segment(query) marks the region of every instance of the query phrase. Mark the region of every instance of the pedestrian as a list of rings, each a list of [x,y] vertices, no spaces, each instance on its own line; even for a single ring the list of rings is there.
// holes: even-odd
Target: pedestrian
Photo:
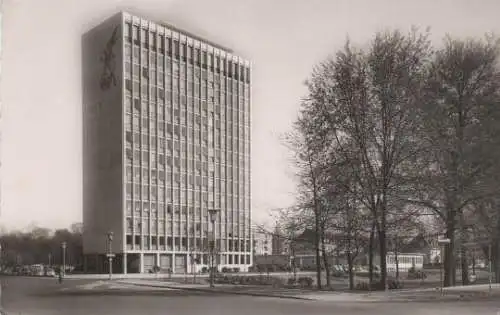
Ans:
[[[62,270],[59,270],[58,280],[59,284],[61,284],[63,280],[63,274]]]

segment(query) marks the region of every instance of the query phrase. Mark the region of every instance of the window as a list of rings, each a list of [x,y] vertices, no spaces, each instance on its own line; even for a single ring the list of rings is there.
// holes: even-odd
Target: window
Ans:
[[[233,64],[230,60],[228,66],[228,72],[227,76],[230,78],[232,78],[233,74]]]
[[[156,34],[154,32],[150,32],[149,37],[149,42],[151,46],[151,49],[156,50]]]
[[[186,43],[182,43],[182,54],[183,58],[182,58],[185,63],[187,59],[187,45]]]
[[[140,30],[138,26],[133,26],[134,34],[134,45],[140,45]]]
[[[129,91],[132,91],[132,81],[129,79],[127,79],[126,82],[125,87],[126,85],[126,89]]]
[[[174,58],[179,59],[180,52],[179,43],[177,40],[174,40],[173,43],[173,48]]]
[[[187,55],[187,60],[190,61],[192,60],[192,50],[193,50],[191,46],[187,46],[187,50],[186,57]]]
[[[208,52],[204,51],[202,53],[202,58],[201,63],[202,67],[206,69],[207,63],[207,53]]]
[[[143,46],[147,48],[149,45],[148,41],[149,43],[147,32],[147,30],[143,29],[141,31],[141,41],[143,42]]]
[[[131,24],[127,23],[126,24],[124,30],[124,36],[129,43],[131,41],[132,33],[132,29],[130,28],[132,28]]]
[[[246,77],[245,75],[246,79],[246,83],[249,84],[250,82],[250,68],[247,67],[246,70]]]
[[[196,48],[195,47],[194,62],[197,66],[200,66],[200,49]]]
[[[165,37],[164,42],[165,53],[169,56],[171,55],[172,48],[171,45],[172,45],[171,38],[166,38]]]

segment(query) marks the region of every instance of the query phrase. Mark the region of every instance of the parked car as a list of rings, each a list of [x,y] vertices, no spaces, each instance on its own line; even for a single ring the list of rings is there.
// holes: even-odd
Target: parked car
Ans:
[[[50,268],[46,268],[45,271],[45,276],[50,277],[55,277],[56,275],[56,273],[54,269]]]

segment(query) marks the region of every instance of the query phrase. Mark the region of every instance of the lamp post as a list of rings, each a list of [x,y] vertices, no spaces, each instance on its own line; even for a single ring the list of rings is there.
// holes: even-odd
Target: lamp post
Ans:
[[[113,237],[114,233],[111,231],[107,233],[108,249],[108,254],[107,254],[109,266],[109,280],[113,279],[112,278],[112,264],[114,256],[113,252],[112,251],[112,245]]]
[[[214,287],[214,281],[215,273],[214,269],[215,265],[215,224],[217,213],[220,211],[217,209],[209,209],[208,212],[212,227],[212,232],[210,236],[209,244],[210,256],[210,287]]]
[[[61,275],[64,276],[65,276],[66,266],[66,252],[67,244],[66,242],[62,242],[61,246],[62,248],[62,268]]]
[[[488,259],[489,277],[489,295],[491,295],[492,287],[492,250],[491,241],[488,246]]]

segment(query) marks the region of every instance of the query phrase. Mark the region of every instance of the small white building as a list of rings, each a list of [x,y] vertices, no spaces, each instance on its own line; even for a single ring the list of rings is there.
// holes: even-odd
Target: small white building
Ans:
[[[413,267],[417,270],[422,270],[424,262],[424,254],[420,253],[398,253],[397,255],[393,252],[389,252],[386,257],[387,271],[390,272],[396,272],[396,268],[398,268],[400,272],[406,272]],[[397,265],[396,262],[396,257],[397,259]]]
[[[263,255],[271,255],[272,253],[272,235],[269,233],[258,228],[254,228],[253,235],[253,247],[254,255],[258,256]]]

